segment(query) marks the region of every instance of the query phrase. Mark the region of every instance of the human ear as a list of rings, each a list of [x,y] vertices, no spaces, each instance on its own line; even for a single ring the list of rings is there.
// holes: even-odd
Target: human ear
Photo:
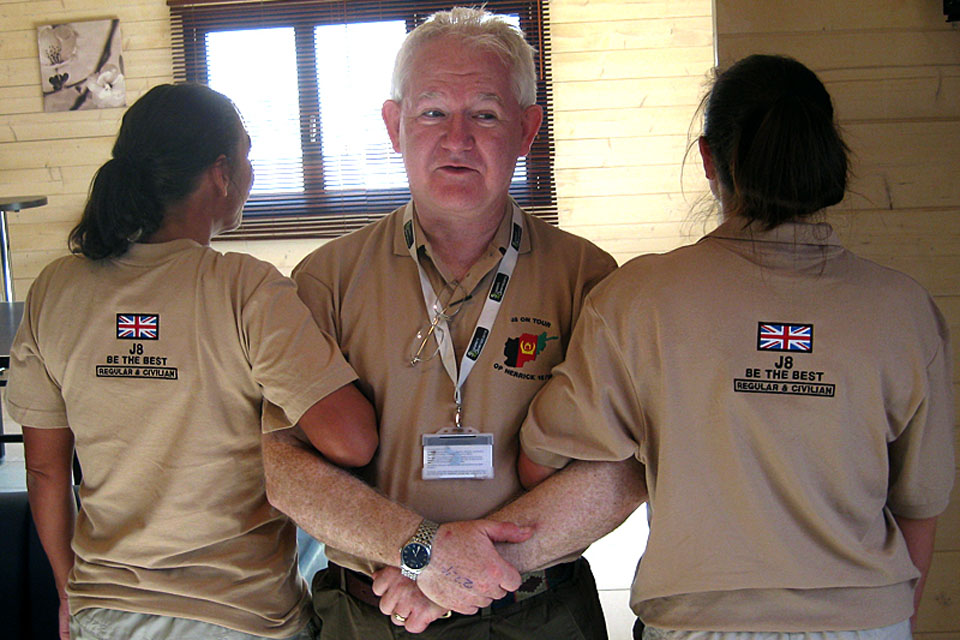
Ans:
[[[228,189],[230,182],[230,165],[229,161],[225,155],[221,154],[214,162],[211,168],[211,177],[218,192],[225,197],[228,195]]]
[[[521,117],[522,133],[522,139],[521,156],[526,156],[529,152],[533,141],[540,127],[543,115],[543,109],[538,105],[532,105],[523,110]]]
[[[401,154],[399,129],[401,113],[401,105],[396,101],[392,100],[388,100],[383,103],[381,111],[382,117],[387,129],[394,151]]]
[[[705,173],[705,177],[710,181],[715,181],[717,176],[711,149],[704,136],[700,136],[698,140],[699,148]]]

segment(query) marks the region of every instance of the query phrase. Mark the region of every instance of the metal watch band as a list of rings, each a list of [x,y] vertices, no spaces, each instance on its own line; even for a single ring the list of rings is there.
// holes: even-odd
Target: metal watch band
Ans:
[[[419,525],[415,533],[409,542],[418,542],[430,548],[438,530],[439,524],[424,518]]]
[[[416,568],[407,566],[404,561],[404,551],[411,545],[423,546],[429,554],[432,549],[432,543],[438,529],[439,525],[436,523],[427,519],[423,519],[414,534],[404,545],[401,549],[401,558],[400,569],[403,576],[414,581],[416,581],[420,573],[429,563],[429,558],[424,565]]]

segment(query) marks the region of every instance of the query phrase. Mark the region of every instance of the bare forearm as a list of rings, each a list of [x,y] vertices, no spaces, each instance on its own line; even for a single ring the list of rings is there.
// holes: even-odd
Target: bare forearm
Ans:
[[[382,565],[395,567],[399,565],[401,547],[412,537],[422,519],[418,514],[384,497],[357,478],[325,461],[309,444],[287,432],[264,435],[263,448],[267,495],[272,504],[287,514],[312,536],[338,549]],[[492,540],[523,540],[530,534],[507,523],[482,521],[443,523],[435,536],[430,562],[417,583],[427,596],[447,609],[469,614],[520,585],[520,575],[494,552]]]
[[[288,515],[310,535],[338,549],[383,565],[399,566],[399,548],[413,535],[421,519],[419,515],[381,495],[361,480],[325,460],[305,443],[286,432],[266,435],[263,440],[263,450],[267,494],[271,504]]]
[[[895,516],[896,521],[904,537],[912,561],[921,574],[916,585],[914,595],[914,615],[911,619],[915,623],[916,614],[925,584],[932,560],[937,519],[936,517],[924,519],[911,519]]]
[[[76,517],[76,508],[72,489],[43,476],[37,476],[28,472],[27,483],[31,510],[40,540],[53,570],[56,585],[59,592],[64,593],[68,575],[74,563],[74,555],[71,546]]]
[[[24,426],[23,430],[25,449],[28,497],[32,515],[42,545],[50,563],[58,591],[63,597],[69,573],[74,563],[74,555],[71,545],[76,519],[76,505],[72,485],[73,435],[68,429],[37,429]]]
[[[489,516],[490,519],[513,522],[534,527],[536,532],[528,541],[516,544],[497,544],[497,551],[522,572],[545,566],[557,559],[583,549],[592,542],[619,526],[647,497],[642,465],[633,459],[620,462],[595,462],[577,461],[545,480],[532,491],[521,496],[511,503]]]

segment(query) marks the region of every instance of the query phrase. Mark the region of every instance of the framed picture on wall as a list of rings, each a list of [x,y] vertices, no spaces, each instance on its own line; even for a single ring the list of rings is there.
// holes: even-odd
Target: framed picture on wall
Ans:
[[[120,107],[126,105],[125,86],[119,19],[107,19],[38,26],[37,30],[44,112]]]

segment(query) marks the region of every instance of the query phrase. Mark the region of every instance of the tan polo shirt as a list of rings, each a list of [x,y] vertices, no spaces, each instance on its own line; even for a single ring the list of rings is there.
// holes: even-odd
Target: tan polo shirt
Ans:
[[[650,537],[632,589],[631,607],[650,625],[667,628],[743,631],[806,631],[872,628],[900,622],[912,614],[912,584],[918,575],[891,515],[918,518],[934,517],[946,507],[953,479],[953,416],[947,326],[928,293],[907,276],[859,258],[842,248],[828,225],[786,224],[765,233],[734,219],[693,245],[664,255],[640,257],[628,263],[589,295],[565,361],[535,401],[520,434],[523,448],[535,462],[559,468],[570,459],[621,460],[634,456],[645,464],[650,500]]]
[[[522,213],[523,234],[517,264],[490,336],[463,388],[464,425],[494,435],[494,479],[421,480],[423,461],[422,436],[453,425],[455,411],[454,386],[438,356],[410,367],[410,345],[419,329],[430,324],[415,264],[404,241],[402,207],[381,221],[316,249],[293,272],[299,292],[322,329],[334,336],[360,379],[359,386],[377,410],[381,444],[373,464],[366,469],[365,479],[392,498],[431,519],[441,522],[482,517],[521,490],[516,471],[517,432],[533,396],[549,378],[552,367],[561,361],[586,292],[617,266],[612,258],[589,242]],[[501,256],[510,238],[511,211],[506,212],[501,226],[487,250],[461,282],[463,289],[473,295],[450,324],[458,363],[469,342]],[[431,260],[431,249],[418,227],[416,234],[420,259],[436,292],[448,282]],[[369,571],[371,567],[336,550],[328,548],[328,556],[339,564]],[[525,354],[520,344],[537,346]]]
[[[260,446],[261,432],[289,427],[313,404],[356,377],[329,337],[320,333],[296,294],[294,283],[267,264],[241,254],[222,254],[187,239],[167,243],[135,245],[121,258],[96,261],[70,255],[44,268],[28,294],[23,322],[13,344],[7,402],[11,417],[21,424],[38,428],[71,428],[82,468],[81,508],[73,540],[76,559],[67,587],[72,612],[94,607],[197,619],[264,637],[284,638],[295,634],[310,618],[307,587],[298,574],[294,525],[266,501]],[[264,397],[272,401],[270,412],[261,416]]]

